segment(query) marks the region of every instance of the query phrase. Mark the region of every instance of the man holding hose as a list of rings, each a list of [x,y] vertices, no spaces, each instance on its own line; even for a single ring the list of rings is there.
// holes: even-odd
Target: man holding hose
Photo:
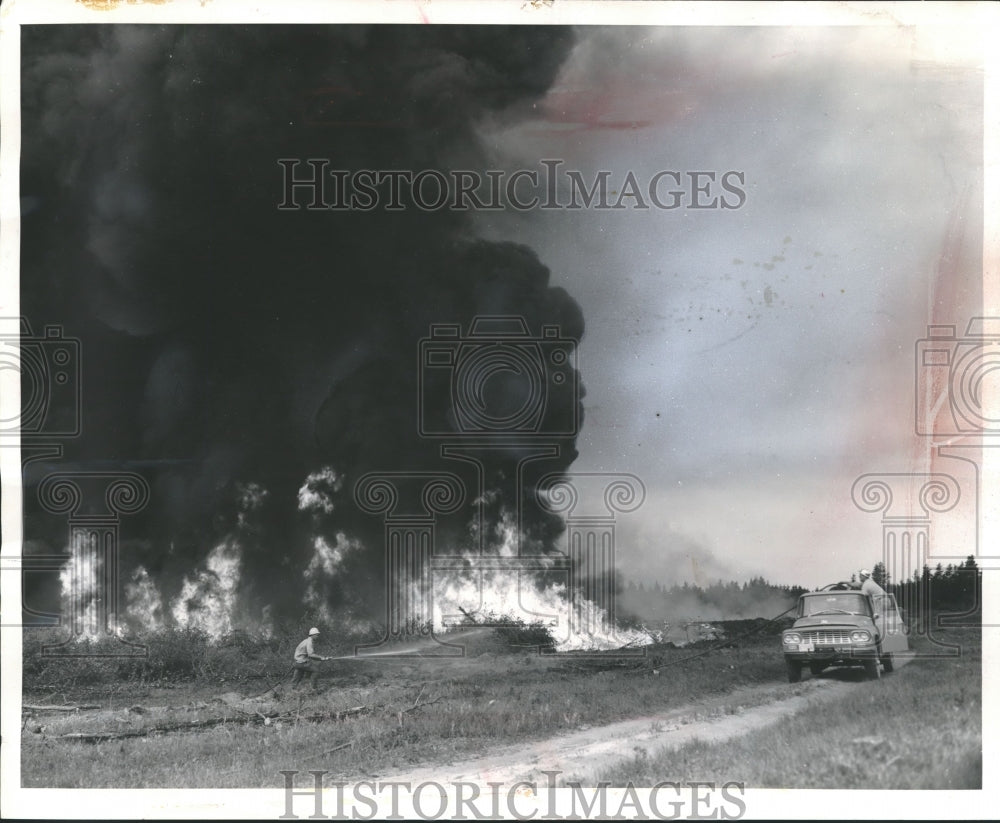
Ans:
[[[316,676],[320,669],[314,661],[325,661],[332,658],[321,656],[316,654],[313,647],[314,638],[320,635],[318,628],[314,627],[309,630],[309,636],[297,645],[294,654],[292,685],[293,690],[297,689],[298,685],[304,678],[313,685],[313,691],[318,691],[318,681]]]

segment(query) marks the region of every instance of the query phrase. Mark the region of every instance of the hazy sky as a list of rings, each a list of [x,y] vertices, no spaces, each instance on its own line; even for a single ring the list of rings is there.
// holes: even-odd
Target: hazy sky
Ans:
[[[737,210],[509,211],[480,222],[486,234],[528,243],[582,306],[588,329],[579,351],[587,412],[575,471],[631,471],[644,479],[650,495],[642,511],[621,520],[618,545],[624,568],[657,576],[693,579],[756,573],[778,581],[820,585],[880,558],[880,515],[859,512],[850,501],[851,484],[860,473],[926,471],[927,443],[913,435],[914,344],[930,322],[964,324],[981,306],[982,86],[979,54],[926,29],[850,28],[685,28],[585,30],[533,119],[486,135],[498,161],[509,168],[537,168],[541,158],[557,158],[589,179],[604,168],[620,185],[630,170],[643,182],[660,170],[744,171],[746,203]],[[955,511],[953,541],[968,539],[969,510]]]

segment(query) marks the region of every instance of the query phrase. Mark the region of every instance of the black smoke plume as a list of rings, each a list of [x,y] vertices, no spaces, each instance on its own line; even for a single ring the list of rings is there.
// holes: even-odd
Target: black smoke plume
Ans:
[[[487,155],[476,129],[522,115],[549,87],[572,44],[572,32],[557,27],[39,26],[22,29],[22,312],[37,327],[57,323],[82,342],[83,434],[66,442],[62,460],[30,464],[26,474],[26,537],[51,550],[65,549],[65,522],[41,514],[33,490],[47,471],[123,469],[143,474],[153,488],[147,510],[123,522],[122,573],[141,563],[169,598],[215,546],[236,530],[243,548],[242,604],[248,613],[299,614],[315,535],[362,548],[344,552],[345,581],[324,591],[337,605],[381,607],[382,523],[357,511],[350,498],[354,481],[367,471],[455,468],[441,465],[436,443],[417,437],[417,345],[433,322],[467,323],[475,314],[522,314],[535,334],[546,323],[577,339],[584,333],[581,312],[528,247],[477,240],[468,214],[456,211],[280,212],[281,158],[327,158],[338,169],[485,169]],[[299,511],[298,491],[309,474],[330,466],[341,481],[328,491],[332,510]],[[551,546],[561,522],[534,511],[525,526],[537,546]],[[241,491],[252,483],[268,492],[250,515],[240,510]],[[576,456],[571,436],[545,471],[565,470]],[[501,466],[486,465],[487,487],[500,483]],[[460,542],[472,510],[445,537]],[[492,525],[511,500],[487,506]]]

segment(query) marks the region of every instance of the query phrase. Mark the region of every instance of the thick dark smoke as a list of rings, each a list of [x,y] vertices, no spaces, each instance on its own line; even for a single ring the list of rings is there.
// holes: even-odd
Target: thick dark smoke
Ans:
[[[282,158],[328,158],[337,169],[477,169],[487,165],[476,127],[488,118],[516,118],[547,90],[572,43],[570,31],[547,27],[39,27],[22,29],[23,194],[22,311],[36,327],[56,322],[82,341],[84,435],[67,442],[64,459],[28,468],[25,536],[61,551],[66,525],[39,513],[33,487],[50,470],[122,469],[140,472],[151,482],[151,505],[124,522],[123,568],[142,563],[169,596],[238,523],[241,490],[254,483],[268,493],[242,521],[244,575],[240,595],[248,614],[268,604],[277,615],[300,613],[315,533],[358,543],[364,549],[345,553],[345,585],[326,587],[325,597],[381,609],[382,523],[352,506],[352,484],[368,470],[442,469],[437,443],[417,437],[417,345],[433,322],[467,323],[476,314],[523,314],[535,335],[543,324],[558,324],[570,338],[583,335],[582,312],[565,291],[548,286],[548,271],[529,248],[476,239],[468,215],[457,211],[279,212]],[[331,492],[333,511],[299,512],[297,492],[308,475],[328,465],[342,480]],[[562,527],[558,520],[535,513],[525,526],[539,546],[549,545]],[[576,456],[572,438],[563,438],[561,457],[545,464],[545,472],[564,470]],[[458,541],[471,516],[468,508],[446,537]],[[499,466],[487,466],[487,484],[500,483]],[[508,499],[489,508],[494,521]]]

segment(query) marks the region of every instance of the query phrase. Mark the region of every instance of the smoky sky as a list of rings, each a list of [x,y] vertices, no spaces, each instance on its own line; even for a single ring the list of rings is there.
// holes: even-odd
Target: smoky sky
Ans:
[[[518,237],[536,248],[585,311],[588,329],[578,360],[587,379],[586,418],[574,471],[630,470],[646,482],[651,503],[620,521],[618,536],[622,565],[668,581],[701,583],[759,574],[787,584],[822,585],[879,560],[882,537],[878,518],[856,508],[849,495],[854,480],[864,472],[926,472],[933,451],[928,438],[915,436],[916,344],[931,324],[955,324],[961,337],[969,318],[984,313],[983,210],[984,93],[981,44],[972,29],[922,26],[595,27],[585,30],[534,118],[491,135],[510,168],[556,155],[588,176],[604,168],[619,187],[629,170],[646,182],[660,169],[744,171],[747,203],[735,210],[572,210],[502,214],[489,229],[492,239]],[[973,513],[936,520],[938,550],[960,558],[971,552]],[[961,461],[945,460],[939,468],[966,477]],[[963,501],[974,500],[973,487],[965,486]]]
[[[33,490],[47,471],[128,470],[144,475],[153,489],[148,509],[123,523],[123,570],[141,562],[169,590],[235,527],[240,489],[252,483],[268,491],[244,533],[244,598],[285,611],[301,608],[302,571],[308,563],[311,533],[345,533],[363,542],[349,585],[329,597],[363,597],[380,586],[382,523],[351,506],[351,486],[365,471],[442,469],[437,442],[417,436],[418,342],[434,323],[467,323],[477,315],[522,315],[534,335],[543,324],[558,325],[565,336],[580,339],[585,328],[579,306],[565,290],[551,286],[545,263],[526,245],[477,239],[467,216],[456,211],[280,212],[281,158],[327,158],[338,169],[477,169],[486,163],[477,130],[482,122],[516,122],[549,88],[574,39],[570,30],[555,27],[27,26],[22,29],[22,311],[36,331],[55,323],[81,342],[82,435],[65,441],[63,460],[32,464],[25,478],[26,538],[58,551],[65,547],[65,522],[41,516]],[[298,512],[296,493],[307,474],[329,465],[344,479],[332,513],[321,519]],[[525,527],[544,547],[562,530],[558,519],[537,514]],[[577,454],[568,435],[546,471],[566,469]],[[503,468],[486,463],[485,484],[501,483]],[[444,414],[450,397],[426,399],[435,414]],[[500,500],[487,512],[494,520],[511,501]]]

